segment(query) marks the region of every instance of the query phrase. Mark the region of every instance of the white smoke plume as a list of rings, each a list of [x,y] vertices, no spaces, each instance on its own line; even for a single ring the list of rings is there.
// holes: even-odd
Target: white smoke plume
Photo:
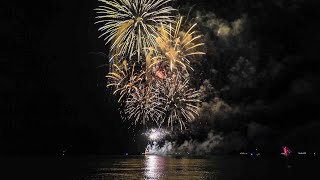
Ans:
[[[193,155],[203,155],[213,153],[216,149],[223,138],[219,135],[215,135],[212,131],[210,131],[207,137],[204,141],[200,142],[196,140],[186,140],[181,144],[180,145],[176,142],[165,141],[164,145],[162,146],[158,145],[155,141],[153,144],[147,146],[147,149],[150,154],[165,155],[177,155],[175,154],[184,155],[190,154]]]
[[[197,11],[196,18],[197,22],[201,23],[203,26],[208,28],[212,30],[216,36],[220,37],[221,38],[227,38],[239,35],[244,29],[244,24],[246,23],[247,19],[246,15],[243,15],[242,17],[235,20],[231,22],[229,22],[223,19],[217,17],[214,13],[210,12],[205,14],[199,11]]]

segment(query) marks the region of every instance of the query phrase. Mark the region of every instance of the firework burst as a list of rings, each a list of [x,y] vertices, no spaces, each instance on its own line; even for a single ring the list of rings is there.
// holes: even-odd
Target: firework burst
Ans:
[[[97,14],[97,23],[101,24],[99,30],[103,33],[99,36],[104,38],[105,42],[110,44],[110,62],[112,65],[107,76],[109,80],[107,86],[113,88],[113,94],[119,96],[118,101],[123,109],[122,114],[124,119],[130,120],[131,125],[151,123],[156,123],[159,129],[165,121],[169,127],[179,126],[181,130],[186,128],[186,124],[193,121],[198,114],[198,103],[200,103],[200,92],[189,87],[189,81],[190,77],[188,71],[193,69],[190,64],[196,56],[206,54],[200,50],[205,45],[201,41],[201,37],[196,30],[196,23],[185,30],[182,25],[183,18],[172,16],[175,9],[167,5],[173,0],[98,0],[102,3],[96,10]],[[157,133],[150,136],[151,139],[157,139]]]
[[[157,50],[157,44],[154,38],[160,35],[159,34],[157,28],[161,26],[167,31],[170,30],[168,24],[173,22],[173,16],[169,15],[175,10],[170,6],[165,6],[173,0],[98,0],[104,4],[95,9],[98,15],[96,23],[102,23],[102,26],[98,30],[103,32],[99,37],[105,36],[106,44],[111,42],[111,53],[115,56],[128,56],[130,61],[134,54],[137,54],[139,62],[141,53],[145,51],[144,47],[152,47]]]
[[[171,30],[167,32],[164,28],[160,28],[161,36],[156,37],[156,41],[163,55],[161,55],[156,58],[162,61],[156,61],[154,64],[165,61],[168,66],[171,72],[176,68],[178,73],[187,73],[187,68],[193,70],[190,65],[190,61],[193,56],[197,55],[201,55],[206,54],[199,49],[205,44],[198,41],[202,41],[201,40],[202,35],[198,35],[195,30],[196,24],[194,24],[188,29],[186,31],[181,28],[183,17],[179,17],[174,24],[175,28],[168,28]],[[172,23],[168,26],[172,27]]]
[[[120,96],[118,100],[119,103],[123,97],[131,93],[138,91],[138,87],[139,85],[143,79],[144,72],[136,73],[135,70],[135,64],[129,67],[128,68],[127,63],[125,59],[120,66],[113,64],[113,65],[111,70],[106,77],[109,78],[109,82],[111,82],[106,86],[109,87],[113,87],[114,89],[113,94],[119,94]]]
[[[154,141],[159,141],[165,137],[167,135],[168,135],[169,132],[167,130],[160,128],[154,129],[156,128],[153,128],[149,130],[145,133],[144,133],[148,138],[149,140]]]
[[[177,122],[179,125],[181,130],[186,128],[186,123],[193,121],[198,114],[199,109],[196,105],[201,102],[200,97],[201,93],[189,87],[189,82],[187,79],[183,80],[177,77],[171,77],[173,78],[168,78],[163,81],[163,85],[161,89],[165,102],[164,107],[166,114],[167,125],[173,127]]]
[[[162,107],[162,103],[161,98],[159,95],[159,91],[149,86],[145,86],[141,85],[138,90],[130,94],[126,101],[125,100],[124,112],[127,116],[130,121],[131,119],[133,123],[136,124],[140,121],[140,123],[144,124],[147,122],[155,122],[158,126],[161,121],[161,120],[164,114],[164,110]]]

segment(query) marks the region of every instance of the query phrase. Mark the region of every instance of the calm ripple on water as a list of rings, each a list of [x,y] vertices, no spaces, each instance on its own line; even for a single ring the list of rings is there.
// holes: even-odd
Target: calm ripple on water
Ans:
[[[86,157],[71,157],[63,159],[47,158],[10,158],[3,162],[7,164],[7,169],[4,174],[0,175],[0,179],[36,179],[49,180],[53,179],[60,180],[64,179],[77,180],[108,180],[137,179],[156,180],[160,179],[185,180],[209,179],[216,180],[248,180],[252,179],[254,180],[291,179],[314,179],[317,174],[317,169],[320,169],[319,163],[318,159],[302,159],[291,161],[287,161],[282,158],[250,157],[228,156],[179,157],[175,156],[167,156],[147,155],[145,156],[108,156]]]

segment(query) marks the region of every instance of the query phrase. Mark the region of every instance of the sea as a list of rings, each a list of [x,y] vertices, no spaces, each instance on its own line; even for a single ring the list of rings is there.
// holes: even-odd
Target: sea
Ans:
[[[38,179],[45,180],[62,180],[66,179],[73,180],[136,180],[159,180],[163,179],[174,180],[234,180],[271,180],[275,179],[288,180],[296,179],[303,180],[319,179],[320,169],[319,158],[297,158],[293,159],[281,157],[233,156],[171,156],[149,155],[140,155],[132,156],[129,155],[125,156],[95,156],[51,157],[17,157],[3,158],[1,161],[3,171],[0,175],[0,180],[34,180]]]

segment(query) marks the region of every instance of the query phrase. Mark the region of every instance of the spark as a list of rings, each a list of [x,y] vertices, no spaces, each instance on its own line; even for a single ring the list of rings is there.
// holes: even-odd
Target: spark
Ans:
[[[163,26],[165,31],[168,31],[168,24],[173,22],[173,16],[169,14],[176,10],[167,4],[173,0],[98,0],[104,4],[95,9],[98,15],[96,23],[101,23],[102,25],[99,29],[102,33],[100,37],[105,36],[104,40],[108,43],[111,42],[111,48],[110,50],[113,56],[129,56],[129,61],[136,53],[138,57],[138,61],[140,61],[140,57],[145,47],[153,47],[155,50],[157,46],[155,39],[159,34],[157,30],[158,27]],[[113,58],[109,59],[112,61]]]

